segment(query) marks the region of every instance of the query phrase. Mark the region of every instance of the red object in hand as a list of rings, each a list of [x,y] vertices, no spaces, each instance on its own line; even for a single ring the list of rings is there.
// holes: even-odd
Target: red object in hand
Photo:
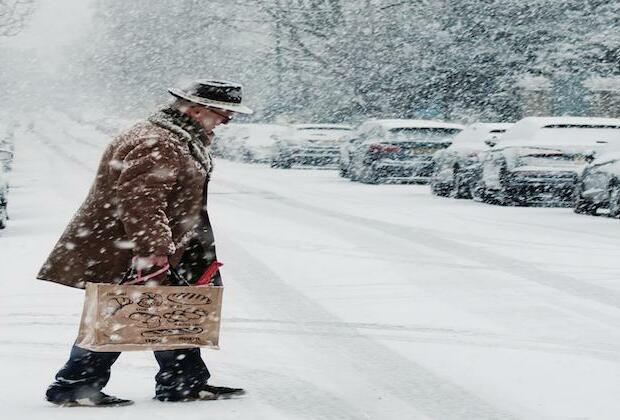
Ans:
[[[200,277],[194,285],[205,285],[209,284],[215,274],[223,264],[221,262],[215,261],[211,263],[207,269]]]

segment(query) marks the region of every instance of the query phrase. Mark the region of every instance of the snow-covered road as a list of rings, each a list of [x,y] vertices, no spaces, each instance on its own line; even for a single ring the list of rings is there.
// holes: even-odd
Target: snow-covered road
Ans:
[[[574,215],[570,209],[501,208],[468,201],[433,198],[426,186],[396,185],[372,186],[349,182],[326,170],[279,170],[218,160],[211,188],[210,206],[226,288],[220,351],[202,351],[213,374],[212,383],[246,387],[250,393],[240,400],[170,404],[151,401],[157,364],[150,353],[124,353],[114,367],[108,392],[137,400],[134,406],[105,410],[59,409],[45,403],[42,396],[55,371],[64,363],[77,330],[82,301],[81,291],[33,280],[37,270],[88,189],[108,136],[57,113],[36,122],[33,131],[19,133],[11,186],[9,227],[0,233],[0,364],[6,378],[0,396],[0,407],[13,418],[24,417],[35,419],[107,418],[260,419],[620,419],[620,225],[617,220]]]

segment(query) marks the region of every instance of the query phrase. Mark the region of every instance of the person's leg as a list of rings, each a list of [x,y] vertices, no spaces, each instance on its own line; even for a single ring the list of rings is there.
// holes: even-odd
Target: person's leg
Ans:
[[[154,355],[160,367],[160,369],[156,376],[156,398],[162,400],[167,400],[172,401],[181,400],[198,393],[207,382],[210,377],[210,372],[201,357],[200,348],[190,348],[188,349],[183,349],[163,351],[155,351]]]
[[[211,375],[202,359],[199,348],[165,351],[155,351],[155,356],[160,366],[160,370],[156,376],[156,394],[155,398],[161,401],[211,400],[221,398],[232,398],[245,394],[244,390],[240,388],[221,387],[213,386],[206,384]]]
[[[47,390],[46,394],[47,400],[53,402],[72,401],[96,395],[100,392],[109,380],[111,367],[120,355],[120,352],[94,352],[78,347],[74,345],[71,351],[69,360],[60,371],[56,374],[55,381]]]

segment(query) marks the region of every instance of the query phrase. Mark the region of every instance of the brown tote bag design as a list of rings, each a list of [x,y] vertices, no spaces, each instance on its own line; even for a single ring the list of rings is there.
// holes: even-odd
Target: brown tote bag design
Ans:
[[[85,302],[76,346],[95,351],[168,350],[193,347],[210,347],[218,350],[223,287],[210,285],[198,286],[158,286],[118,284],[87,283],[85,291]],[[166,267],[178,279],[185,281],[172,267]]]

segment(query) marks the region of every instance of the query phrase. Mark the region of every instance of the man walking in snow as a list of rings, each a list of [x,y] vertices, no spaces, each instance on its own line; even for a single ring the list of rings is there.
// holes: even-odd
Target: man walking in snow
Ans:
[[[251,110],[242,104],[242,86],[234,83],[199,79],[187,88],[168,90],[176,98],[172,104],[114,139],[104,153],[94,182],[85,201],[68,226],[38,274],[37,278],[83,289],[86,283],[119,283],[129,269],[137,267],[155,273],[168,264],[176,268],[191,284],[216,262],[213,235],[206,207],[207,187],[212,169],[210,150],[214,128],[229,121],[235,113],[250,114]],[[101,391],[109,380],[111,367],[121,353],[115,352],[93,352],[74,345],[69,360],[57,374],[55,382],[47,389],[46,400],[59,405],[92,405],[97,406],[126,405],[132,402],[107,395]],[[206,383],[210,375],[197,347],[177,350],[153,352],[160,368],[156,378],[156,398],[161,401],[181,401],[219,398],[242,394],[242,389],[210,386]],[[167,274],[152,277],[162,284],[169,284]],[[222,285],[218,272],[214,278],[214,285]]]

